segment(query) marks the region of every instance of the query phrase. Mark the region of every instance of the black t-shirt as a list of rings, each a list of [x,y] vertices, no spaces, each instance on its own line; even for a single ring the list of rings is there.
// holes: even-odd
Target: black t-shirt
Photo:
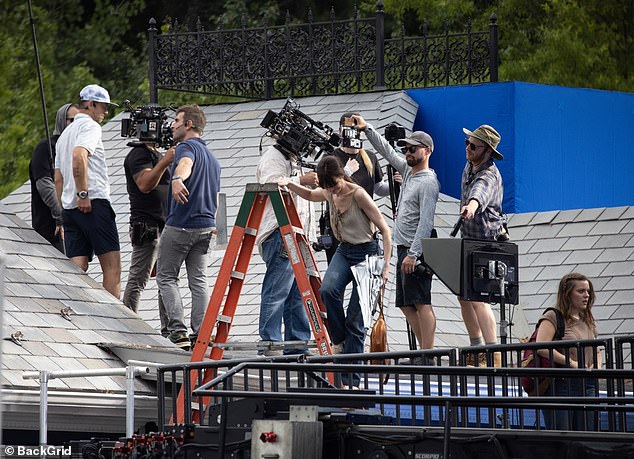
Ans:
[[[374,195],[374,189],[375,183],[381,182],[383,178],[383,172],[376,156],[373,151],[365,150],[373,166],[373,174],[371,177],[360,153],[355,155],[351,155],[338,148],[337,147],[332,154],[339,159],[343,167],[345,167],[349,159],[356,159],[359,164],[359,168],[351,177],[356,183],[366,190],[366,191],[372,198]]]
[[[169,173],[167,169],[162,176],[157,187],[148,193],[142,193],[139,189],[133,177],[142,170],[155,167],[160,158],[158,154],[143,146],[139,146],[133,148],[128,154],[124,162],[124,167],[130,203],[130,222],[144,222],[149,225],[154,226],[164,227],[167,213],[167,196],[169,184]]]
[[[44,139],[36,146],[29,164],[29,176],[31,184],[31,202],[32,226],[36,231],[50,242],[54,243],[56,225],[51,213],[50,209],[43,201],[37,189],[36,184],[37,180],[47,177],[54,179],[54,171],[53,167],[55,155],[55,144],[59,136],[52,137],[52,149],[53,157],[52,162],[49,155],[48,140]]]

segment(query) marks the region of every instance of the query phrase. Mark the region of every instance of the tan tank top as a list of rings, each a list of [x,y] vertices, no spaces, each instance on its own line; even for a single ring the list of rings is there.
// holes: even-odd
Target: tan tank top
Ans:
[[[328,199],[330,210],[330,221],[335,237],[341,242],[346,242],[352,244],[359,244],[366,243],[371,241],[376,230],[375,226],[370,220],[362,209],[360,209],[356,201],[355,196],[357,192],[366,192],[360,186],[354,185],[354,190],[351,197],[351,203],[349,208],[343,212],[339,212],[336,208],[331,193]]]

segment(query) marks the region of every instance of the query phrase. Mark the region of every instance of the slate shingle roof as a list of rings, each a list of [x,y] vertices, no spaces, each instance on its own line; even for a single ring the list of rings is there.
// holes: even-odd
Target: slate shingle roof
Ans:
[[[628,310],[634,302],[634,286],[631,281],[634,268],[634,211],[632,207],[520,214],[512,216],[510,225],[513,239],[520,247],[521,307],[515,314],[517,336],[527,336],[542,308],[552,303],[557,281],[566,271],[579,270],[592,277],[598,292],[598,303],[595,312],[599,320],[599,332],[603,335],[632,333],[634,325]],[[46,341],[57,342],[44,332],[53,322],[39,320],[42,298],[82,310],[83,302],[96,298],[115,312],[107,318],[79,312],[75,320],[84,322],[82,342],[98,339],[92,332],[108,341],[116,341],[137,330],[147,330],[144,324],[100,288],[101,275],[98,263],[92,262],[88,273],[92,281],[50,251],[25,222],[30,221],[30,201],[28,183],[3,200],[4,210],[0,215],[0,250],[16,253],[48,252],[49,257],[33,256],[26,262],[20,255],[12,258],[13,267],[7,270],[7,301],[11,321],[17,322],[26,315],[38,324],[30,332]],[[284,99],[203,107],[209,121],[204,136],[222,165],[222,192],[226,194],[229,235],[243,195],[245,184],[254,181],[263,129],[259,124],[269,108],[277,112],[284,105]],[[302,111],[315,119],[336,127],[341,113],[355,109],[379,129],[395,120],[411,131],[419,106],[405,93],[399,91],[313,97],[298,99]],[[119,134],[118,118],[104,126],[104,138],[112,187],[112,200],[117,216],[122,252],[122,279],[124,287],[127,278],[131,248],[128,235],[129,207],[122,164],[129,148]],[[257,331],[260,285],[264,271],[263,260],[255,253],[250,266],[231,333],[231,340],[250,342],[257,341]],[[436,280],[433,285],[433,301],[437,319],[437,346],[464,346],[468,340],[455,296],[443,285]],[[386,298],[390,346],[392,350],[407,349],[405,323],[401,312],[389,306],[394,300],[391,285]],[[447,237],[458,215],[458,200],[441,194],[435,221],[441,237]],[[156,306],[157,290],[155,280],[151,280],[142,298],[139,315],[151,328],[159,329]],[[225,253],[221,248],[213,252],[209,273],[212,285]],[[377,201],[385,216],[391,220],[390,200],[383,198]],[[186,305],[190,299],[183,272],[182,293]],[[326,268],[323,253],[316,253],[322,272]],[[58,341],[69,344],[73,341],[67,336]],[[80,280],[73,276],[59,275],[71,270]],[[264,147],[271,142],[265,137]],[[522,307],[527,320],[523,320]]]

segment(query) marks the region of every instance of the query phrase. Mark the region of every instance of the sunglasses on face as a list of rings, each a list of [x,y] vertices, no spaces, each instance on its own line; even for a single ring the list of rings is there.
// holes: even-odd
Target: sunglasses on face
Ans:
[[[427,148],[427,146],[423,145],[419,146],[409,145],[411,146],[406,146],[401,149],[403,153],[415,153],[419,147],[422,148]]]
[[[465,145],[469,147],[471,151],[475,151],[478,149],[476,148],[485,147],[485,145],[477,145],[471,142],[467,139],[465,139]]]

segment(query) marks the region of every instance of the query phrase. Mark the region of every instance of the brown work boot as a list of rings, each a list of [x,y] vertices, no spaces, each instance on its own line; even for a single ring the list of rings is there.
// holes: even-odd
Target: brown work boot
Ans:
[[[478,353],[478,361],[476,366],[475,359],[475,354],[468,354],[466,358],[466,366],[473,367],[487,367],[486,353]]]

